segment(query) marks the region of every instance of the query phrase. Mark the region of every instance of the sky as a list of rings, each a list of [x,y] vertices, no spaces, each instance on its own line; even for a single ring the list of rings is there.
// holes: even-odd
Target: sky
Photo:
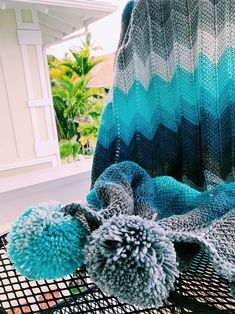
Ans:
[[[123,8],[127,0],[113,0],[113,2],[119,5],[118,10],[114,13],[106,17],[101,20],[94,23],[89,26],[89,30],[92,34],[92,38],[96,46],[102,47],[102,50],[99,50],[93,53],[95,55],[102,55],[110,53],[115,51],[118,44],[120,34],[120,30],[121,16]],[[64,54],[70,50],[68,49],[75,49],[76,51],[76,46],[80,44],[80,39],[72,39],[72,40],[59,44],[49,47],[47,53],[52,54],[59,58],[63,58]]]

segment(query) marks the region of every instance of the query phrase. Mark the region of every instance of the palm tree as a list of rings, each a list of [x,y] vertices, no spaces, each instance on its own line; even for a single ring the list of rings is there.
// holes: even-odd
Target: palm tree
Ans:
[[[92,88],[88,87],[88,83],[91,78],[91,70],[98,64],[104,60],[91,57],[91,39],[90,35],[87,35],[84,45],[78,52],[71,50],[70,51],[72,58],[67,56],[64,59],[60,60],[52,56],[48,57],[49,70],[50,74],[53,98],[56,115],[56,121],[59,139],[61,141],[73,141],[73,146],[75,137],[80,143],[82,151],[84,152],[84,147],[90,147],[92,151],[97,136],[99,121],[102,109],[99,108],[104,102],[96,100],[97,95],[102,99],[105,95],[104,89],[98,88]],[[66,152],[69,151],[68,146],[66,146]]]
[[[78,77],[86,76],[88,75],[89,76],[91,71],[95,66],[103,61],[103,59],[99,59],[92,57],[91,56],[90,52],[90,48],[89,46],[85,46],[80,52],[76,52],[71,50],[70,51],[74,59],[74,60],[68,58],[64,60],[63,65],[67,67],[69,69],[74,73],[78,75]]]

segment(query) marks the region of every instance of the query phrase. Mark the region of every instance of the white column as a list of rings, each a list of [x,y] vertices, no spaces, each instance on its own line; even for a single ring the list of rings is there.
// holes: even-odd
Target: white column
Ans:
[[[23,18],[23,10],[19,9],[15,10],[16,15],[17,31],[18,39],[22,54],[28,99],[28,104],[31,116],[32,125],[34,134],[34,145],[36,157],[40,158],[45,157],[51,157],[51,161],[53,166],[60,164],[60,160],[58,143],[53,106],[47,62],[44,49],[43,48],[43,42],[42,35],[38,21],[37,12],[34,10],[27,10],[31,17],[30,21],[25,22]]]

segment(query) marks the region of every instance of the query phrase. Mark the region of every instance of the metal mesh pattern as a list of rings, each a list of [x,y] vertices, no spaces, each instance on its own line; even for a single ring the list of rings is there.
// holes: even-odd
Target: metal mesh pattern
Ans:
[[[145,314],[149,313],[154,314],[189,313],[202,314],[211,313],[209,314],[225,313],[223,314],[235,313],[235,301],[229,293],[229,286],[227,282],[215,274],[205,254],[201,251],[194,260],[190,269],[186,273],[182,273],[175,290],[163,307],[157,309],[141,310],[129,305],[121,304],[115,297],[111,297],[105,294],[96,287],[90,280],[85,270],[81,270],[74,275],[55,281],[29,281],[15,271],[6,255],[6,240],[4,236],[0,238],[0,313],[16,314],[29,313],[86,313],[105,314],[138,313]]]

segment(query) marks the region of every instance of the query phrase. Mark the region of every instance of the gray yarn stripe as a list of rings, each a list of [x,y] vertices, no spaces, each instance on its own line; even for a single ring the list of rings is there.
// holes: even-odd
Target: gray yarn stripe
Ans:
[[[178,1],[174,2],[170,1],[162,1],[163,5],[157,11],[155,6],[160,6],[161,1],[151,0],[147,3],[146,0],[138,3],[133,11],[132,21],[128,31],[132,39],[131,46],[134,47],[140,57],[144,61],[149,53],[150,48],[152,45],[154,51],[164,59],[168,59],[174,48],[174,44],[175,42],[189,49],[198,44],[199,39],[201,36],[200,32],[206,32],[214,36],[221,37],[220,34],[225,32],[226,23],[224,22],[235,24],[235,1],[232,1],[231,6],[228,8],[228,2],[224,0],[218,4],[218,8],[208,1],[203,3],[203,10],[200,10],[198,5],[200,1],[195,1],[194,6],[192,1]],[[214,10],[217,12],[216,16],[218,27],[217,25],[216,34],[214,28],[215,20],[211,18],[211,14]],[[148,14],[147,9],[147,4],[150,9],[149,19],[151,23],[151,30],[147,18]],[[145,34],[151,32],[153,39],[151,44],[150,42],[150,36],[145,36]],[[131,60],[131,55],[130,53],[126,53],[130,56],[130,58],[124,58],[127,63]],[[188,6],[187,10],[190,11],[190,15],[185,9]],[[139,12],[143,12],[140,16]],[[126,50],[130,47],[126,46]]]
[[[194,49],[191,50],[179,45],[177,47],[180,56],[184,56],[176,61],[175,59],[176,57],[174,50],[167,60],[165,60],[160,56],[152,51],[147,55],[144,63],[137,53],[132,52],[132,59],[127,65],[126,60],[126,51],[120,51],[117,57],[117,63],[119,75],[115,77],[114,85],[122,90],[127,93],[131,87],[135,80],[139,80],[146,89],[149,84],[153,75],[157,75],[167,82],[171,81],[174,75],[176,70],[176,66],[179,66],[192,74],[198,64],[198,54],[196,50],[197,46],[195,45]],[[219,60],[226,48],[230,47],[226,41],[218,41],[218,46],[208,45],[203,52],[213,64],[219,61],[215,59],[215,48],[217,48],[217,56]],[[122,69],[123,60],[126,65],[125,69]],[[235,31],[234,34],[234,41],[233,46],[235,49]],[[204,38],[208,37],[209,40],[211,35],[206,36],[204,33]],[[126,75],[126,73],[133,73],[133,75]],[[135,69],[135,72],[132,70]],[[234,27],[235,30],[235,24]]]

